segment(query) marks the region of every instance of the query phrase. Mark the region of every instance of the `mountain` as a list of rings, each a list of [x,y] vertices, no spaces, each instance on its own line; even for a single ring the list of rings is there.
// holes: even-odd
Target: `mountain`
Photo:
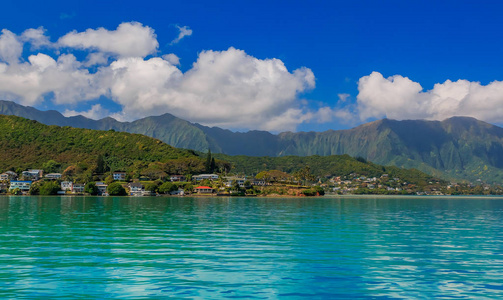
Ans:
[[[9,169],[20,171],[30,168],[59,171],[77,181],[88,182],[97,176],[105,174],[109,171],[123,170],[133,177],[147,176],[153,179],[164,178],[169,174],[198,174],[205,171],[205,160],[192,151],[174,148],[156,139],[138,134],[77,128],[66,126],[45,125],[36,121],[14,116],[0,115],[0,173]],[[233,172],[249,175],[256,174],[261,171],[278,170],[293,174],[309,166],[309,173],[318,177],[347,176],[351,178],[355,176],[380,177],[384,174],[423,187],[433,181],[437,184],[442,183],[438,179],[416,170],[407,170],[395,167],[385,167],[346,155],[298,157],[264,157],[228,156],[221,154],[221,159],[217,158],[215,166],[217,170],[228,172],[233,165]]]
[[[67,118],[55,111],[40,111],[30,107],[25,107],[9,101],[0,101],[0,114],[15,115],[36,120],[46,124],[105,130],[113,129],[119,131],[144,134],[161,140],[173,146],[205,152],[210,149],[215,153],[222,153],[230,155],[267,156],[285,156],[290,155],[301,156],[318,155],[322,156],[348,154],[355,157],[360,156],[377,164],[392,165],[408,168],[415,168],[433,175],[449,179],[463,179],[474,180],[481,179],[488,182],[501,182],[503,178],[503,129],[499,127],[471,118],[463,117],[455,117],[442,121],[407,120],[401,121],[385,119],[369,123],[347,130],[316,132],[286,132],[276,135],[263,131],[235,132],[215,127],[210,127],[191,123],[168,114],[140,119],[133,122],[121,122],[108,118],[95,121],[81,116]]]

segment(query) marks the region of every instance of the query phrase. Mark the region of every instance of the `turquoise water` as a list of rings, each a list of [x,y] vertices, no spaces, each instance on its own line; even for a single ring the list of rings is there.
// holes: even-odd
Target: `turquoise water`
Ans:
[[[357,198],[301,198],[297,199],[233,198],[179,198],[19,197],[0,197],[0,299],[39,299],[101,299],[114,298],[149,299],[182,298],[218,299],[222,298],[291,299],[370,298],[374,299],[427,298],[503,298],[503,198]]]

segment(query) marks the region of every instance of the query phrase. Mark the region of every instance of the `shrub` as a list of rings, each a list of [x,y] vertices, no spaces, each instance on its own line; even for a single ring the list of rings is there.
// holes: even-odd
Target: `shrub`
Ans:
[[[114,182],[109,185],[108,184],[107,190],[108,194],[114,196],[123,196],[127,195],[126,191],[123,186],[119,183],[118,182]]]

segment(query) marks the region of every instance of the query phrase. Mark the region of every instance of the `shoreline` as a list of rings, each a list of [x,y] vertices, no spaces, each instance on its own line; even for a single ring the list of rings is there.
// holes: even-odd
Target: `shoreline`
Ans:
[[[132,198],[137,199],[154,198],[158,199],[167,198],[239,198],[255,198],[270,199],[287,198],[310,199],[320,199],[361,198],[405,198],[409,199],[430,198],[444,198],[467,199],[502,199],[503,195],[375,195],[371,194],[355,195],[338,195],[326,194],[322,196],[304,196],[282,195],[275,194],[273,195],[245,195],[241,196],[221,195],[212,194],[208,195],[202,195],[198,194],[192,195],[186,195],[182,196],[178,195],[140,196],[132,196],[128,195],[124,196],[111,196],[87,195],[79,194],[71,195],[73,194],[63,195],[20,195],[0,194],[0,197],[55,197],[68,198],[72,197],[80,198],[78,197],[115,198]]]

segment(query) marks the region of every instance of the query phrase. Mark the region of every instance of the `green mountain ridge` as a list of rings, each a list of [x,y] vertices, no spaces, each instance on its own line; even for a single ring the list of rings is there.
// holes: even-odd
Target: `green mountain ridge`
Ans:
[[[105,130],[113,129],[119,131],[143,134],[159,139],[175,147],[205,152],[210,148],[212,152],[230,155],[265,156],[303,156],[318,155],[323,156],[347,154],[354,157],[360,156],[377,164],[419,169],[432,175],[455,180],[464,179],[474,181],[480,179],[487,182],[503,182],[503,129],[499,127],[468,117],[455,117],[441,121],[408,120],[400,121],[385,119],[364,124],[348,130],[330,130],[322,132],[285,132],[277,135],[262,131],[234,132],[216,127],[210,127],[191,123],[168,114],[140,119],[133,122],[120,122],[110,118],[92,120],[81,116],[65,117],[57,111],[41,111],[8,101],[0,101],[0,114],[16,115],[36,120],[45,124]]]
[[[99,175],[103,176],[113,171],[125,171],[135,179],[145,175],[151,179],[167,178],[167,174],[198,174],[206,172],[204,154],[197,155],[194,151],[175,148],[157,139],[142,135],[123,132],[76,128],[67,126],[45,125],[37,121],[15,116],[0,115],[0,173],[9,169],[19,172],[31,168],[42,168],[49,162],[60,167],[60,172],[82,182],[89,182]],[[386,167],[353,158],[347,155],[296,157],[265,157],[231,156],[218,154],[215,166],[221,173],[231,172],[248,175],[255,175],[261,171],[278,170],[292,174],[306,167],[311,168],[312,174],[320,178],[330,178],[334,176],[360,176],[379,177],[386,173],[391,177],[397,177],[410,183],[426,186],[431,181],[439,182],[439,180],[417,170],[407,170],[394,167]]]

